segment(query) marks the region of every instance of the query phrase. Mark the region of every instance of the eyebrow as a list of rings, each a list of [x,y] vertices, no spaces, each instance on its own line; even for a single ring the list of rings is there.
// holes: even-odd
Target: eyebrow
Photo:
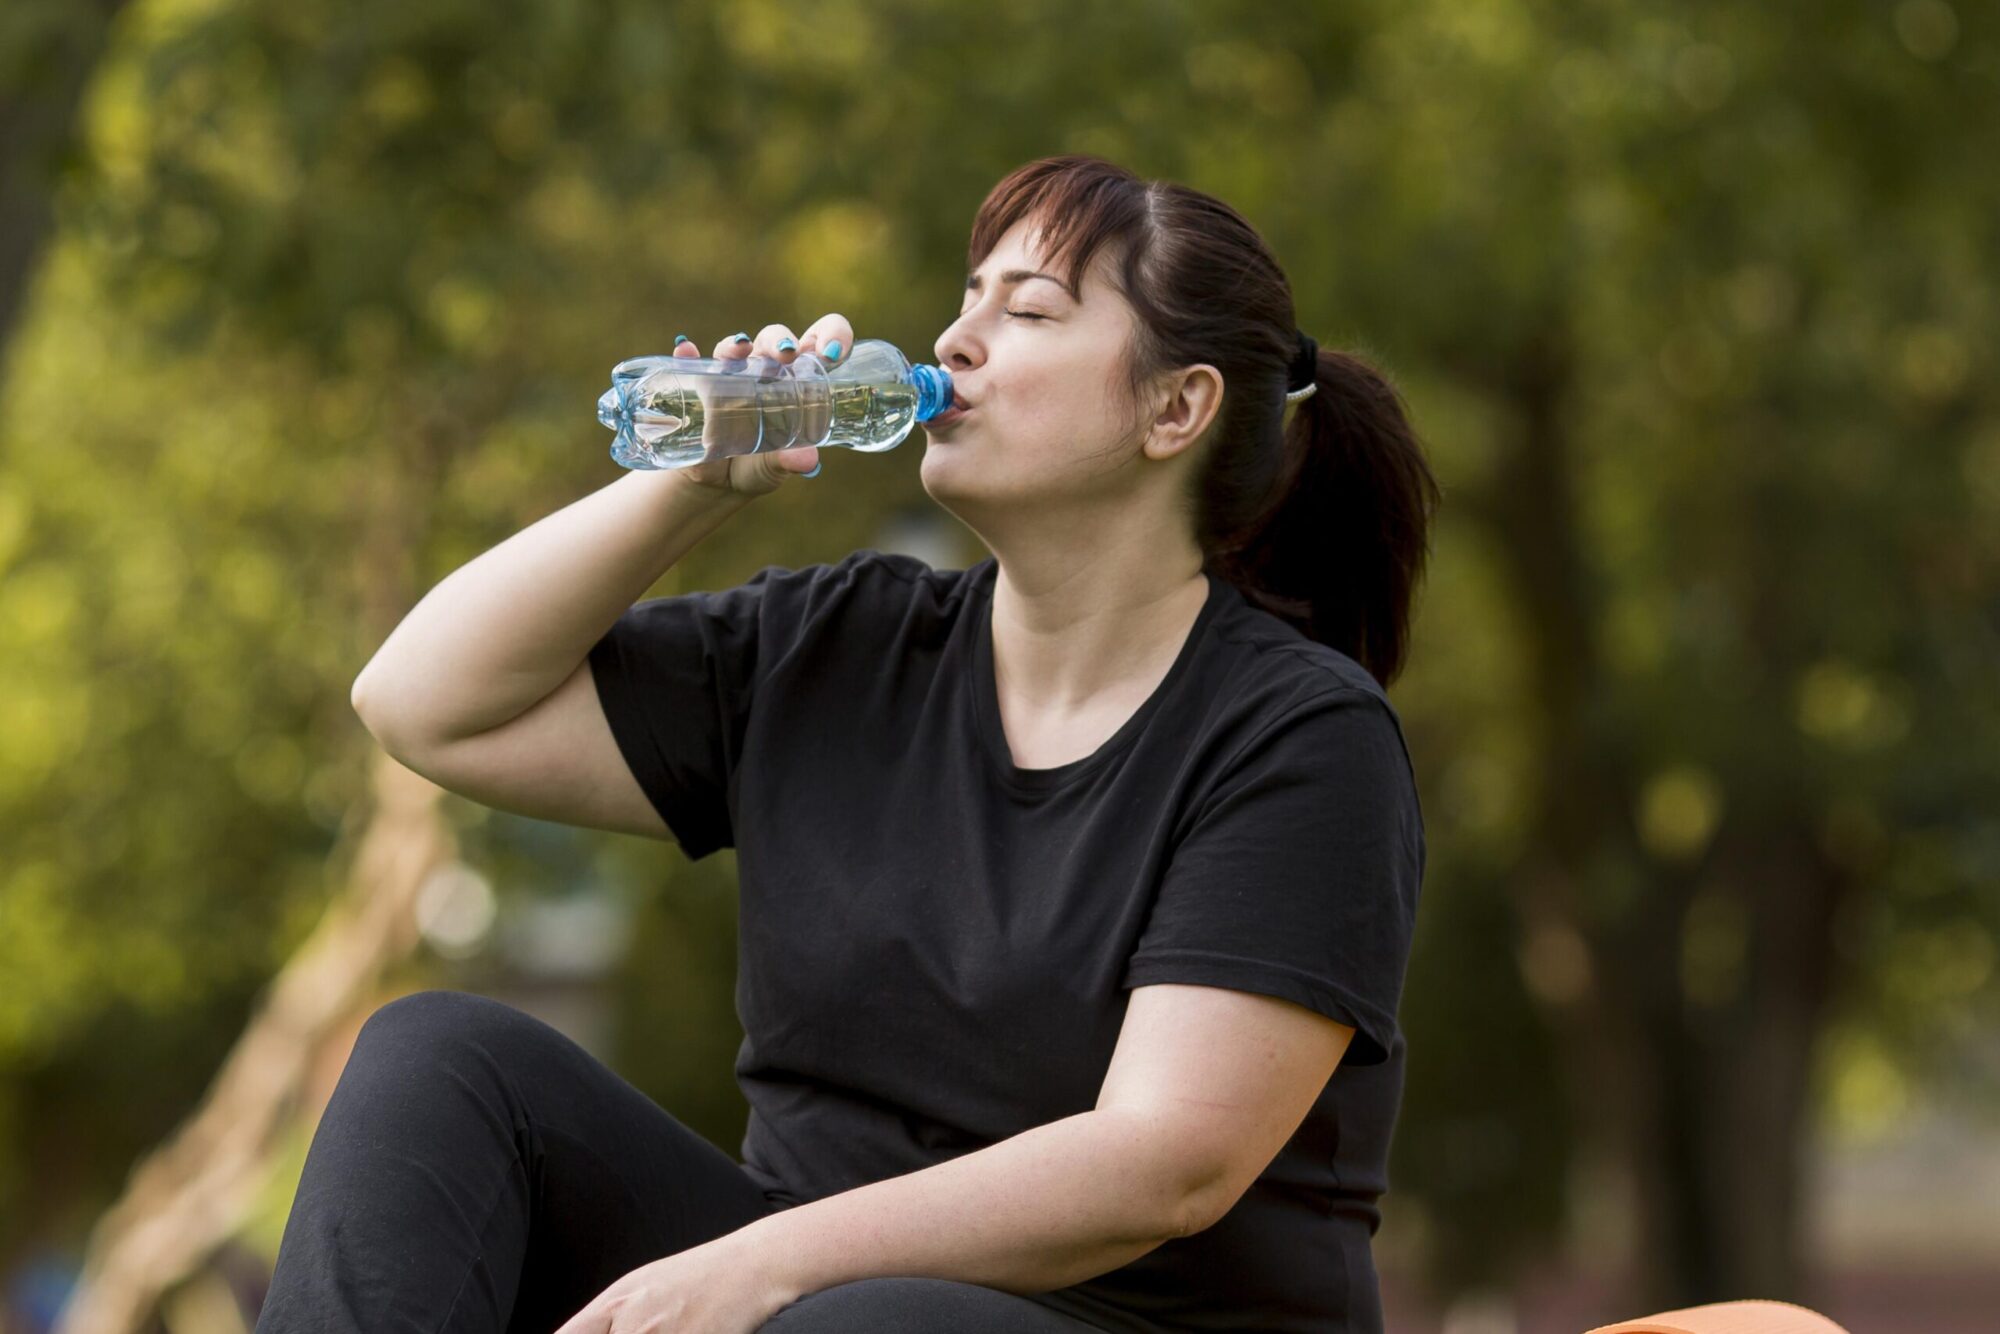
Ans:
[[[1043,279],[1054,283],[1063,289],[1073,300],[1080,302],[1080,298],[1074,289],[1057,277],[1046,273],[1015,269],[1002,272],[999,276],[999,280],[1003,285],[1023,282],[1032,279]],[[976,292],[982,289],[984,280],[975,272],[967,277],[966,290]]]

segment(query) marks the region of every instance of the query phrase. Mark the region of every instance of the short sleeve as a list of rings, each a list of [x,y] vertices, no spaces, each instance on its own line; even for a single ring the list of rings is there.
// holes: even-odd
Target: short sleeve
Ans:
[[[769,676],[771,666],[810,637],[815,625],[843,606],[875,553],[863,550],[833,564],[794,569],[766,566],[737,587],[650,599],[631,606],[590,650],[589,659],[599,699],[614,738],[637,781],[691,861],[734,844],[731,788],[741,764],[746,728],[760,679]]]
[[[1345,1065],[1383,1063],[1394,1044],[1398,1004],[1411,944],[1424,860],[1421,812],[1401,728],[1385,701],[1360,689],[1341,688],[1285,715],[1251,739],[1225,767],[1170,856],[1150,917],[1127,965],[1123,986],[1189,982],[1285,998],[1357,1029]]]

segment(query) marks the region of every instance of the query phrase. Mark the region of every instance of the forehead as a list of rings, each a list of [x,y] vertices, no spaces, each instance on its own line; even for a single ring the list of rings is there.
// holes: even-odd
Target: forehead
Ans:
[[[1025,218],[1017,221],[998,238],[992,251],[984,262],[989,265],[1004,258],[1010,265],[1017,261],[1030,266],[1039,266],[1044,258],[1044,236],[1032,219]]]
[[[1014,224],[998,239],[990,252],[968,276],[967,291],[980,290],[989,285],[1020,286],[1025,290],[1040,290],[1053,297],[1060,291],[1081,303],[1093,288],[1104,286],[1096,271],[1104,256],[1096,256],[1081,276],[1079,288],[1071,289],[1067,273],[1046,260],[1040,231],[1031,219],[1022,219]]]

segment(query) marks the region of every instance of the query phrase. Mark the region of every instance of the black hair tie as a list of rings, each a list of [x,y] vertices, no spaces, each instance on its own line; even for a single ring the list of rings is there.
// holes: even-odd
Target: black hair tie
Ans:
[[[1288,391],[1285,398],[1290,402],[1299,402],[1310,396],[1317,389],[1317,356],[1318,346],[1315,340],[1301,330],[1298,334],[1298,345],[1288,369]]]

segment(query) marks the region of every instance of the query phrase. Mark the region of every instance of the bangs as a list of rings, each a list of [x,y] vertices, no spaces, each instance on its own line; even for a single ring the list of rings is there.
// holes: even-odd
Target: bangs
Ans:
[[[970,235],[967,272],[974,272],[1008,230],[1026,218],[1039,234],[1036,239],[1043,263],[1063,277],[1080,300],[1083,276],[1098,253],[1108,245],[1130,241],[1140,233],[1146,213],[1146,186],[1141,179],[1117,165],[1085,155],[1044,159],[1021,168],[997,184],[978,210]]]

